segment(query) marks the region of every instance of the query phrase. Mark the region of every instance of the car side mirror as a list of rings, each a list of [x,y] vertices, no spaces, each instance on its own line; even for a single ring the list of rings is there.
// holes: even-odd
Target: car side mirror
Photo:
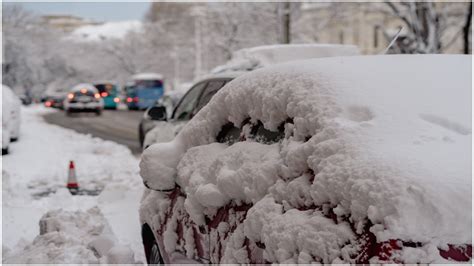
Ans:
[[[167,119],[167,112],[165,107],[163,106],[152,106],[148,112],[149,117],[153,120],[162,121],[166,121]]]

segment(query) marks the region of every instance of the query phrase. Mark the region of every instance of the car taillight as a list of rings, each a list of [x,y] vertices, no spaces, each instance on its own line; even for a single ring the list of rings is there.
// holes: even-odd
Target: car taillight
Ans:
[[[114,97],[114,102],[117,103],[121,102],[120,101],[120,98],[116,97],[115,99]]]
[[[138,102],[139,100],[139,98],[138,97],[134,97],[133,100],[134,102]]]
[[[68,100],[69,99],[73,99],[74,98],[74,94],[70,93],[67,95]]]
[[[100,95],[103,97],[107,97],[108,96],[107,92],[102,92]]]
[[[128,103],[132,102],[132,98],[128,97],[127,100]]]
[[[101,97],[102,96],[98,93],[94,94],[94,95],[96,99],[100,99]]]
[[[50,101],[46,101],[45,104],[46,107],[51,107],[52,103]]]

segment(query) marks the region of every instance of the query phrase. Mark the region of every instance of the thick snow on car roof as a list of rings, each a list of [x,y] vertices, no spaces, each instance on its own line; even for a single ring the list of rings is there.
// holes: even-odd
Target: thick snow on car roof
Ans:
[[[210,79],[227,78],[233,79],[237,77],[246,73],[248,72],[246,71],[234,71],[230,70],[228,71],[217,73],[213,73],[206,75],[199,79],[196,83],[206,80]]]
[[[94,93],[98,93],[98,91],[96,87],[91,84],[87,83],[80,83],[82,84],[75,85],[71,90],[71,92],[81,91],[82,89],[86,89],[90,91],[93,91]]]
[[[241,233],[252,240],[263,242],[266,246],[267,257],[281,262],[285,260],[277,256],[278,246],[272,252],[272,245],[285,242],[307,243],[299,233],[281,234],[273,233],[299,221],[295,215],[285,215],[284,209],[288,210],[293,203],[306,206],[330,204],[338,216],[348,216],[359,231],[368,220],[373,224],[371,230],[380,242],[391,239],[427,243],[425,254],[413,253],[403,256],[424,257],[424,261],[440,260],[436,247],[443,247],[447,244],[465,244],[471,241],[471,57],[458,55],[392,55],[317,59],[284,64],[255,71],[237,78],[228,84],[186,125],[173,142],[153,145],[143,152],[140,173],[148,186],[169,189],[177,182],[187,194],[187,210],[196,223],[202,222],[202,215],[231,201],[253,203]],[[253,122],[261,121],[267,129],[275,130],[290,117],[294,124],[285,128],[286,139],[278,146],[247,142],[238,143],[228,147],[224,144],[211,144],[227,120],[239,127],[249,117]],[[332,260],[339,255],[314,248],[312,255]],[[334,228],[332,237],[343,243],[351,238]],[[314,181],[303,181],[304,173],[309,167],[314,173]],[[301,231],[315,230],[309,223],[300,223]],[[317,230],[332,230],[328,227]]]
[[[163,79],[163,75],[156,73],[142,73],[134,75],[132,77],[133,80],[150,80]]]
[[[360,54],[358,47],[354,45],[330,44],[280,44],[276,45],[267,45],[241,49],[233,53],[232,58],[230,61],[223,65],[219,66],[212,70],[213,73],[217,73],[225,71],[240,70],[251,70],[256,68],[263,67],[286,62],[316,58],[340,56],[351,56]]]
[[[356,45],[329,44],[280,44],[278,45],[271,45],[242,49],[237,51],[233,54],[233,58],[253,58],[259,61],[263,65],[268,65],[305,59],[326,57],[359,55],[360,53]]]

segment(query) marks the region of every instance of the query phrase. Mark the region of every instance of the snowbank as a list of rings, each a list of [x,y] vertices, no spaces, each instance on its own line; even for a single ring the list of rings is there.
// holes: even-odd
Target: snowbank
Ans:
[[[142,27],[142,23],[139,21],[121,21],[117,22],[109,22],[98,25],[94,25],[84,26],[77,29],[72,32],[70,38],[75,40],[82,41],[98,41],[106,39],[120,39],[124,37],[128,32],[133,31],[139,31]]]
[[[129,248],[116,245],[117,241],[112,232],[105,218],[97,207],[89,209],[85,212],[79,211],[74,212],[58,210],[48,212],[39,220],[40,235],[36,237],[32,243],[27,245],[20,253],[10,255],[3,261],[4,263],[25,264],[33,263],[37,264],[78,263],[82,264],[113,263],[135,263],[133,253]]]
[[[22,107],[23,118],[22,123],[21,141],[12,144],[15,152],[2,158],[3,233],[2,241],[4,256],[8,258],[10,254],[21,254],[26,246],[30,247],[29,252],[33,257],[21,259],[35,261],[36,255],[41,250],[33,251],[41,246],[31,242],[38,234],[38,221],[48,211],[60,209],[66,212],[84,212],[97,206],[105,217],[116,238],[115,243],[132,246],[136,261],[145,261],[141,241],[137,210],[143,187],[142,182],[138,175],[138,160],[126,147],[46,123],[40,115],[57,110],[36,106]],[[66,188],[68,165],[69,160],[74,160],[79,186],[85,189],[104,189],[99,196],[72,196]],[[58,263],[63,259],[75,259],[71,257],[56,257]],[[72,260],[59,263],[80,263]],[[61,246],[67,248],[69,244],[65,243]]]
[[[252,205],[244,222],[239,224],[228,240],[223,240],[225,255],[220,262],[247,263],[249,254],[241,252],[245,238],[265,245],[264,258],[268,262],[291,263],[316,261],[329,262],[354,261],[354,237],[363,233],[367,225],[379,243],[395,239],[411,243],[422,243],[414,254],[412,248],[407,247],[392,255],[407,262],[444,262],[437,249],[447,249],[447,244],[467,244],[471,243],[471,97],[471,60],[469,56],[403,55],[335,58],[301,61],[255,71],[234,80],[214,96],[213,100],[189,122],[172,142],[155,144],[144,151],[140,165],[142,179],[154,189],[172,189],[175,181],[186,194],[186,209],[195,224],[204,224],[204,215],[213,218],[219,208],[230,203]],[[252,124],[261,121],[266,129],[274,131],[285,122],[285,139],[279,144],[265,145],[251,140],[249,124],[242,124],[249,119]],[[213,143],[220,130],[229,121],[243,129],[240,136],[249,140],[229,146]],[[164,201],[158,192],[145,194],[142,204]],[[142,205],[142,219],[151,222],[151,216],[147,216]],[[326,219],[332,213],[336,220]]]

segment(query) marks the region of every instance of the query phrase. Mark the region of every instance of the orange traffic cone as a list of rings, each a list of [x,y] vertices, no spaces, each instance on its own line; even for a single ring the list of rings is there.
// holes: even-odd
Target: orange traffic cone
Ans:
[[[73,161],[70,161],[69,166],[68,178],[67,183],[67,187],[72,195],[76,195],[77,194],[79,190],[79,186],[77,180],[75,170],[75,166]]]

